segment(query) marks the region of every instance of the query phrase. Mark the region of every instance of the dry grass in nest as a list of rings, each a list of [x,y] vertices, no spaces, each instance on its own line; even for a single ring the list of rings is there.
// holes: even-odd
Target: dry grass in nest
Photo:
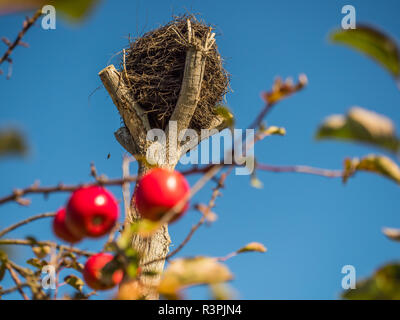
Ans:
[[[176,105],[179,95],[184,72],[187,47],[180,41],[176,31],[186,38],[188,33],[187,18],[191,20],[191,26],[197,38],[203,39],[210,30],[209,26],[193,17],[179,16],[166,25],[145,34],[141,37],[130,43],[130,47],[126,50],[125,65],[132,94],[137,103],[147,112],[152,127],[164,129]],[[224,95],[228,92],[229,82],[229,76],[223,67],[221,58],[215,43],[207,55],[204,76],[198,105],[191,121],[190,128],[198,129],[207,128],[211,121],[215,116],[215,106],[222,101]]]

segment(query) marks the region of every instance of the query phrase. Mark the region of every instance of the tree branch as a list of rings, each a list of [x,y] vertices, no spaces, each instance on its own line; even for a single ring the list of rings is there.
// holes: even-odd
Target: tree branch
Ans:
[[[33,221],[44,218],[48,217],[52,217],[56,215],[56,213],[45,213],[30,217],[15,224],[10,226],[11,227],[6,228],[1,231],[0,232],[0,238],[4,236],[6,234],[14,230],[23,225],[25,225]]]
[[[0,245],[16,245],[31,246],[40,245],[38,246],[46,245],[51,247],[55,247],[59,250],[62,250],[75,253],[84,256],[88,257],[94,254],[93,252],[84,251],[77,248],[72,247],[64,245],[62,245],[49,241],[37,241],[37,242],[29,240],[19,239],[0,239]]]
[[[14,271],[14,270],[8,262],[5,266],[9,272],[11,277],[15,283],[17,288],[17,289],[25,301],[26,300],[30,300],[23,290],[21,281],[20,280],[18,276]]]
[[[115,69],[114,65],[110,65],[98,73],[104,86],[111,97],[129,131],[131,136],[135,143],[137,151],[143,154],[145,151],[147,131],[151,129],[147,116],[138,104],[133,99],[130,93],[130,89],[125,83],[120,73]]]
[[[257,163],[256,168],[260,170],[280,173],[281,172],[289,172],[302,173],[322,176],[332,178],[336,178],[343,177],[343,172],[340,170],[332,170],[316,168],[308,166],[303,166],[299,165],[293,166],[274,166],[265,164]]]
[[[32,27],[37,20],[42,14],[42,10],[38,9],[31,18],[26,19],[24,22],[23,29],[19,32],[17,37],[14,41],[13,43],[8,44],[8,48],[7,50],[0,59],[0,65],[4,62],[6,61],[11,62],[10,56],[15,48],[20,44],[21,44],[22,39],[30,28]]]
[[[30,202],[25,199],[21,198],[28,194],[42,194],[47,195],[51,193],[64,192],[72,192],[82,187],[93,186],[97,185],[102,186],[109,186],[122,185],[127,182],[133,182],[137,180],[136,176],[127,177],[118,179],[109,179],[102,177],[98,177],[97,182],[90,183],[86,183],[75,185],[68,185],[60,184],[56,186],[46,187],[41,187],[36,183],[31,186],[24,189],[15,189],[13,193],[7,196],[0,198],[0,205],[10,201],[15,201],[22,205],[28,205]]]
[[[207,34],[206,39],[197,39],[191,30],[190,25],[190,20],[188,20],[188,38],[187,43],[189,48],[186,54],[185,68],[180,92],[176,106],[171,116],[170,121],[177,121],[177,130],[178,134],[189,127],[193,115],[197,107],[199,100],[201,89],[201,85],[203,80],[207,53],[211,48],[215,42],[214,38],[215,34],[210,32]]]

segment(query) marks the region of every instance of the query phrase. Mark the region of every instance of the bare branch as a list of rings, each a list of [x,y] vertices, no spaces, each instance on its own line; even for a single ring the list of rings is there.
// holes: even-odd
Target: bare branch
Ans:
[[[64,192],[72,192],[78,189],[78,188],[98,185],[103,186],[115,186],[122,185],[127,182],[133,182],[137,180],[137,176],[131,176],[127,177],[118,179],[110,179],[102,178],[95,182],[91,183],[86,183],[75,185],[68,185],[60,184],[56,186],[46,187],[41,187],[37,184],[33,184],[33,185],[24,189],[17,189],[11,194],[7,196],[0,198],[0,205],[10,201],[15,201],[22,205],[30,204],[22,198],[24,196],[28,194],[42,194],[47,195],[51,193]]]
[[[0,245],[13,245],[34,246],[38,245],[40,246],[44,245],[56,247],[59,250],[64,250],[66,251],[75,253],[80,255],[89,257],[90,256],[94,254],[94,253],[82,250],[72,247],[64,245],[57,244],[53,242],[49,241],[38,241],[36,242],[31,240],[17,239],[0,239]]]
[[[0,231],[0,238],[4,236],[6,234],[16,229],[21,226],[25,225],[33,221],[44,218],[48,217],[52,217],[56,215],[56,213],[44,213],[42,214],[41,214],[30,217],[15,224],[10,226],[10,227],[3,229],[5,230]]]
[[[15,272],[14,270],[8,262],[5,266],[9,272],[11,277],[15,283],[17,288],[17,289],[25,301],[26,300],[30,300],[23,290],[21,281],[20,280],[18,276]]]
[[[108,92],[117,108],[135,143],[138,152],[145,152],[147,130],[150,130],[150,125],[147,116],[142,109],[133,99],[130,93],[130,89],[125,83],[120,73],[115,69],[114,65],[110,65],[98,73],[104,86]]]
[[[322,176],[332,178],[338,178],[343,177],[343,172],[340,170],[333,170],[323,169],[306,166],[299,166],[301,165],[293,166],[275,166],[264,164],[258,163],[256,166],[257,169],[265,171],[276,172],[292,172],[310,174]]]
[[[211,31],[207,34],[206,39],[197,39],[191,28],[190,20],[188,20],[188,38],[187,42],[189,47],[186,56],[185,66],[181,89],[176,106],[171,116],[170,121],[177,121],[177,132],[179,133],[188,128],[193,115],[197,107],[199,100],[201,89],[201,85],[203,80],[205,68],[205,64],[207,56],[207,52],[211,49],[215,41],[214,36]]]
[[[8,40],[4,42],[9,46],[7,50],[0,59],[0,65],[4,62],[6,61],[11,62],[10,56],[15,48],[19,45],[22,44],[22,39],[30,28],[32,27],[37,20],[42,14],[42,10],[38,9],[31,18],[25,19],[24,24],[22,29],[19,33],[16,39],[11,44]]]

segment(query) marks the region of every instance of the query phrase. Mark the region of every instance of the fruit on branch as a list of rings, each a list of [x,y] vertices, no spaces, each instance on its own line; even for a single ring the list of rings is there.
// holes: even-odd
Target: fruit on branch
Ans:
[[[113,228],[117,221],[119,216],[119,208],[116,199],[111,193],[101,186],[90,186],[81,188],[73,192],[67,204],[66,224],[69,230],[76,236],[86,236],[96,238],[103,236],[109,232]]]
[[[64,208],[60,208],[57,212],[53,220],[53,231],[57,237],[63,240],[72,244],[72,243],[76,243],[82,240],[83,236],[77,236],[72,233],[67,227],[65,222],[66,218],[66,209]]]
[[[123,271],[118,269],[113,272],[110,277],[104,277],[102,270],[107,264],[113,260],[114,256],[108,253],[99,253],[90,257],[86,262],[83,271],[83,277],[87,285],[91,288],[95,290],[107,290],[112,288],[121,282],[123,278]]]
[[[158,221],[168,212],[177,205],[181,207],[175,215],[170,218],[169,222],[174,222],[184,214],[190,204],[185,198],[189,196],[190,189],[189,185],[184,176],[180,172],[159,168],[151,170],[138,181],[138,186],[135,195],[135,202],[141,217],[154,221]]]

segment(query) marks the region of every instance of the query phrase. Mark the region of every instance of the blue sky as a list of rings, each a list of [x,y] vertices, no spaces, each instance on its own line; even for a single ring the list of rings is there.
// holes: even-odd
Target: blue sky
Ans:
[[[226,98],[235,115],[238,129],[248,126],[262,106],[260,92],[269,88],[275,76],[295,76],[306,72],[310,85],[302,92],[279,104],[268,117],[268,124],[286,127],[286,137],[272,137],[257,144],[255,152],[259,161],[277,165],[301,164],[336,169],[340,168],[345,157],[360,156],[379,151],[369,147],[335,142],[316,142],[313,138],[316,128],[323,118],[334,113],[344,113],[350,106],[357,105],[390,116],[399,127],[400,92],[387,72],[372,61],[347,48],[330,44],[327,38],[329,32],[340,25],[342,5],[351,4],[356,8],[357,22],[366,22],[378,26],[400,40],[399,1],[208,1],[135,0],[131,1],[104,1],[82,25],[72,26],[59,20],[56,31],[44,31],[39,26],[32,29],[24,40],[30,43],[30,49],[18,48],[13,55],[14,69],[11,81],[0,76],[0,127],[15,126],[26,132],[31,148],[29,156],[24,159],[9,158],[0,162],[0,195],[8,194],[13,188],[27,186],[39,179],[43,185],[89,181],[89,163],[94,161],[99,171],[110,177],[120,177],[123,150],[114,139],[113,132],[119,127],[120,119],[115,107],[100,83],[97,73],[108,64],[114,53],[127,46],[129,33],[134,36],[143,30],[149,30],[169,21],[172,15],[189,11],[199,13],[208,22],[217,26],[217,42],[232,78],[232,92]],[[215,210],[220,217],[215,223],[198,231],[180,255],[201,255],[222,256],[252,241],[263,242],[268,248],[268,253],[242,255],[226,262],[236,276],[232,284],[241,299],[336,299],[341,290],[342,266],[350,264],[355,266],[358,278],[366,276],[383,263],[399,258],[399,245],[389,241],[380,233],[383,226],[400,227],[398,185],[372,174],[360,174],[345,186],[338,180],[298,174],[278,174],[259,172],[259,178],[265,183],[262,190],[251,188],[247,176],[231,176]],[[0,228],[36,213],[52,211],[63,205],[68,194],[51,195],[46,201],[39,196],[32,197],[32,205],[27,208],[10,203],[0,207]],[[174,244],[178,245],[199,217],[198,212],[190,211],[186,217],[171,227],[170,232]],[[33,233],[40,239],[55,239],[50,230],[50,219],[20,229],[7,237],[22,237]],[[14,38],[21,25],[23,15],[0,17],[0,36]],[[105,240],[83,241],[81,248],[99,250]],[[208,292],[201,288],[188,291],[190,298],[206,298]],[[197,195],[195,201],[207,201],[212,192],[209,185]],[[25,247],[14,250],[19,262],[30,253]],[[111,188],[117,197],[122,197],[120,188]],[[110,297],[109,292],[98,297]],[[110,61],[118,65],[118,58]]]

